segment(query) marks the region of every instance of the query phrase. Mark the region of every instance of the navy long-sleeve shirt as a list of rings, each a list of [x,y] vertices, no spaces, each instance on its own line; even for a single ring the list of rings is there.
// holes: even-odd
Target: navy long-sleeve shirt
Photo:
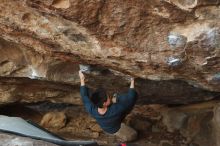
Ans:
[[[95,118],[97,122],[104,131],[111,134],[116,133],[120,128],[121,123],[124,118],[131,110],[135,103],[137,99],[137,93],[134,88],[129,88],[128,93],[126,94],[122,94],[117,97],[117,102],[109,106],[105,114],[104,115],[100,115],[98,112],[98,107],[93,104],[89,98],[88,89],[86,86],[81,86],[80,89],[80,93],[85,107],[87,112],[94,118]]]

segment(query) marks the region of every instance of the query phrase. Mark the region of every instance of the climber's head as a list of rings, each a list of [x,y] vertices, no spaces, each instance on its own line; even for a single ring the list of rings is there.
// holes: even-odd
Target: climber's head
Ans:
[[[94,104],[98,107],[101,108],[109,106],[111,103],[110,96],[108,96],[107,92],[104,90],[106,89],[100,88],[96,90],[92,95],[91,99]]]

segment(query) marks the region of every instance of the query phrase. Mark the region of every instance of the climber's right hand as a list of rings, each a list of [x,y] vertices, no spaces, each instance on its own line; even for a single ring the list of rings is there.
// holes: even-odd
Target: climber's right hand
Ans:
[[[81,70],[80,69],[79,74],[80,80],[85,80],[85,77]]]
[[[130,77],[132,78],[129,80],[131,80],[130,87],[130,88],[134,88],[134,77]]]

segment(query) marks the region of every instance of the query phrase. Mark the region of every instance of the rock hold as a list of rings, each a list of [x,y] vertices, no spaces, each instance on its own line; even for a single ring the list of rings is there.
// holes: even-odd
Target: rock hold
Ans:
[[[168,37],[168,41],[170,45],[174,48],[179,47],[183,47],[183,49],[187,41],[187,38],[184,36],[176,34],[172,34],[172,32]]]
[[[167,61],[168,65],[171,67],[177,67],[181,65],[182,63],[181,59],[174,57],[169,57]]]

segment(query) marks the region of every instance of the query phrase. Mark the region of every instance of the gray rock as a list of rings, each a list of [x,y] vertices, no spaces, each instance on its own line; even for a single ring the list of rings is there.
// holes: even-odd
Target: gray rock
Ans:
[[[180,47],[184,47],[186,44],[187,38],[185,36],[173,33],[171,33],[168,37],[168,42],[171,46],[171,47],[175,48]]]
[[[172,56],[167,59],[167,64],[171,67],[177,67],[181,65],[182,64],[182,60],[181,59],[177,57]]]
[[[163,119],[162,121],[164,125],[166,125],[168,131],[170,132],[174,132],[176,130],[180,130],[180,127],[181,129],[183,125],[187,118],[187,115],[184,113],[180,111],[172,110],[168,110],[170,111],[166,111],[162,113]]]

